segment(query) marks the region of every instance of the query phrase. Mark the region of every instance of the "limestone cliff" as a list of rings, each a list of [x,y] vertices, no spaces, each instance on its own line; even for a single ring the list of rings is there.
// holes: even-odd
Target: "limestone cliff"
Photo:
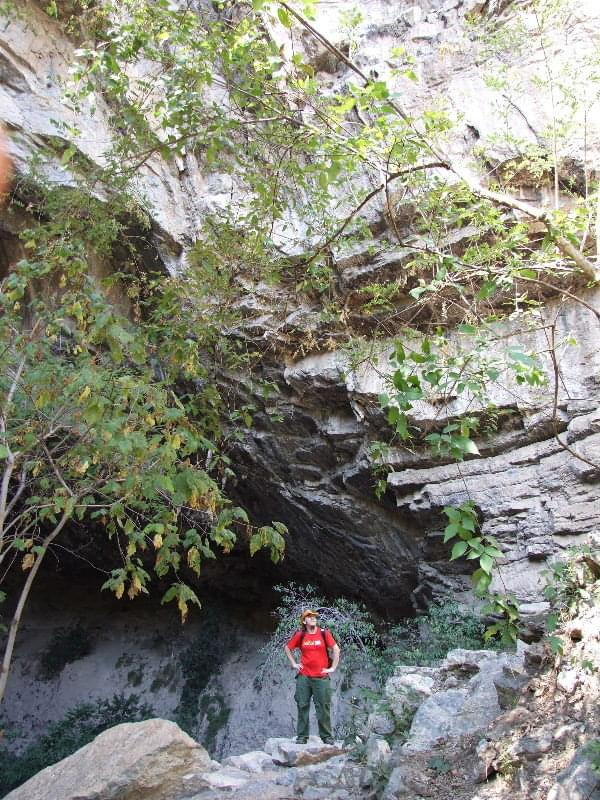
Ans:
[[[387,490],[380,500],[374,495],[372,441],[390,436],[377,399],[390,372],[389,343],[376,316],[364,314],[356,301],[365,285],[384,277],[398,279],[397,328],[390,323],[390,337],[401,327],[418,277],[402,270],[424,237],[415,222],[415,206],[398,196],[392,217],[375,201],[362,211],[373,238],[359,246],[342,244],[331,256],[338,296],[347,324],[330,324],[314,296],[298,293],[288,285],[244,284],[239,301],[245,321],[230,333],[264,354],[257,372],[278,387],[279,397],[267,403],[236,375],[222,375],[222,381],[255,406],[254,423],[232,453],[238,481],[230,489],[258,521],[280,519],[290,528],[284,567],[264,572],[265,582],[247,579],[252,600],[264,593],[267,583],[290,578],[322,584],[332,593],[351,595],[392,616],[422,608],[428,600],[449,591],[464,597],[469,589],[469,563],[450,563],[442,539],[444,505],[471,498],[479,511],[484,531],[495,535],[504,547],[505,561],[499,579],[517,595],[523,611],[534,619],[545,607],[540,599],[539,573],[545,562],[600,528],[599,292],[568,276],[558,289],[540,290],[539,330],[523,333],[518,324],[519,304],[505,331],[523,345],[543,351],[549,329],[558,341],[577,340],[558,349],[558,361],[546,360],[549,373],[556,369],[557,390],[528,389],[511,382],[492,390],[497,416],[477,442],[481,455],[460,465],[438,462],[424,446],[394,448],[386,458]],[[478,17],[503,19],[511,0],[422,0],[410,2],[363,3],[364,18],[355,29],[340,30],[338,13],[347,9],[344,2],[327,3],[314,23],[366,73],[388,75],[397,65],[389,53],[401,45],[414,60],[417,83],[404,76],[393,79],[407,109],[443,101],[459,119],[451,140],[451,152],[468,167],[483,149],[489,172],[512,170],[507,184],[516,197],[542,204],[552,191],[547,179],[513,167],[527,146],[545,144],[552,110],[530,76],[545,55],[535,43],[520,65],[523,81],[504,97],[492,87],[471,24]],[[17,170],[17,195],[35,159],[49,180],[68,186],[73,177],[60,159],[69,146],[100,166],[111,135],[108,110],[100,96],[75,115],[62,99],[76,43],[34,0],[21,0],[0,30],[0,117],[8,131]],[[147,259],[173,272],[185,269],[187,255],[209,210],[226,204],[234,187],[227,175],[202,173],[192,152],[168,162],[155,154],[140,169],[136,187],[151,221]],[[569,204],[598,173],[600,133],[589,119],[585,126],[576,120],[562,157],[561,200]],[[305,34],[295,33],[325,91],[345,85],[351,78],[348,66]],[[27,218],[28,209],[7,209],[0,222],[2,275],[23,254],[17,235]],[[414,423],[431,432],[467,412],[462,399],[418,404],[413,411]],[[584,1],[569,25],[569,48],[591,48],[600,26],[595,0]],[[377,366],[359,364],[347,343],[356,335],[376,339]],[[117,654],[109,648],[110,664],[88,664],[92,679],[109,691]],[[168,660],[168,646],[150,659],[152,667],[140,682],[148,691]],[[64,691],[53,684],[35,695],[43,706],[34,724],[52,717],[53,692]],[[179,677],[158,686],[161,708],[172,710]],[[459,251],[474,235],[460,226],[448,232],[447,245]],[[41,650],[35,622],[31,624],[32,639],[22,655]],[[252,734],[253,742],[265,733],[272,704]],[[269,33],[289,47],[286,30],[275,28]],[[118,686],[135,683],[121,664]],[[12,717],[25,695],[13,696]],[[71,699],[79,700],[86,690],[80,686]],[[393,242],[398,228],[403,234],[403,243]],[[227,744],[242,749],[233,734]],[[291,723],[289,707],[282,725]],[[575,286],[582,303],[571,297]]]

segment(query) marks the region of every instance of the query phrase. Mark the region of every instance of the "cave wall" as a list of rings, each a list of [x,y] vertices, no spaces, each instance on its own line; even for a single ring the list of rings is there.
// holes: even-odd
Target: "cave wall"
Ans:
[[[498,424],[475,439],[481,455],[459,464],[438,462],[423,442],[393,448],[385,462],[390,467],[386,496],[379,502],[374,494],[376,462],[369,447],[386,426],[378,400],[391,373],[390,345],[380,344],[377,369],[365,364],[353,370],[349,355],[325,353],[306,357],[268,375],[277,379],[285,398],[282,421],[272,422],[266,413],[256,415],[256,427],[238,447],[241,468],[237,490],[258,514],[264,499],[292,529],[285,567],[291,574],[317,575],[324,584],[362,598],[373,606],[398,612],[451,590],[460,593],[468,590],[468,563],[448,563],[448,548],[442,544],[445,506],[473,500],[481,516],[482,530],[500,541],[507,557],[497,580],[532,611],[539,609],[541,585],[538,578],[545,562],[599,529],[600,449],[600,388],[599,321],[590,310],[574,302],[548,302],[540,319],[554,323],[557,341],[577,340],[557,350],[558,387],[556,406],[551,384],[541,387],[519,385],[513,375],[492,388],[490,398],[496,409]],[[478,408],[468,394],[439,403],[420,401],[411,413],[411,422],[423,430],[439,430],[448,422]],[[546,327],[527,333],[516,321],[506,325],[497,352],[508,340],[529,350],[547,350]],[[584,294],[590,308],[599,307],[600,291]],[[545,367],[550,376],[554,367],[547,356]]]
[[[233,492],[261,520],[282,519],[290,528],[286,561],[272,579],[291,577],[319,580],[333,592],[349,593],[393,614],[407,611],[446,580],[440,573],[440,510],[449,498],[462,498],[455,467],[435,466],[428,453],[396,451],[388,491],[380,501],[374,495],[368,444],[380,435],[384,423],[375,399],[383,384],[368,367],[350,371],[346,354],[325,334],[319,307],[308,297],[289,296],[285,287],[250,286],[242,304],[246,318],[235,334],[264,349],[263,376],[277,384],[281,392],[276,420],[267,404],[258,402],[255,427],[233,453],[239,477]],[[468,165],[475,144],[486,147],[487,157],[499,165],[518,155],[517,142],[541,142],[552,112],[529,78],[542,54],[532,46],[519,65],[525,77],[500,115],[497,96],[489,86],[467,18],[500,15],[509,3],[456,0],[385,3],[373,0],[362,7],[364,17],[349,42],[339,24],[345,5],[339,1],[317,12],[316,24],[365,71],[389,78],[407,110],[442,100],[458,120],[451,147]],[[464,466],[471,488],[484,480],[490,491],[470,489],[480,508],[486,531],[497,533],[522,567],[552,555],[574,535],[594,530],[597,522],[593,501],[596,469],[572,457],[550,434],[548,416],[554,400],[548,390],[522,397],[511,386],[494,401],[513,412],[510,422],[480,445],[485,458]],[[19,183],[36,157],[48,179],[68,187],[74,178],[59,159],[66,146],[72,144],[92,163],[101,164],[104,149],[111,140],[110,111],[100,96],[90,98],[88,106],[75,111],[63,100],[76,43],[32,0],[25,0],[5,22],[0,35],[1,74],[0,115],[8,130]],[[169,163],[154,155],[141,169],[137,184],[152,222],[151,245],[167,269],[179,270],[208,210],[225,201],[223,175],[203,175],[193,154]],[[598,385],[597,322],[582,306],[565,299],[545,312],[556,315],[562,332],[575,331],[581,346],[564,353],[557,411],[559,428],[594,461]],[[390,248],[389,220],[375,202],[364,211],[374,236],[357,251],[341,246],[334,256],[340,293],[348,295],[370,281],[401,274],[407,255],[402,247]],[[302,32],[293,45],[302,47],[315,66],[324,91],[343,89],[352,76],[344,63],[331,58]],[[585,0],[571,22],[569,40],[583,49],[592,46],[598,21],[593,2]],[[2,268],[5,272],[21,252],[16,237],[21,224],[10,210],[4,214]],[[401,44],[414,59],[419,82],[392,75],[391,49]],[[459,401],[444,408],[416,408],[419,423],[460,415]],[[510,471],[511,498],[502,506],[492,502],[508,469],[502,459],[517,463]],[[586,159],[596,165],[600,134],[591,124],[585,131]],[[567,154],[573,163],[582,163],[584,129],[575,127]],[[515,190],[532,202],[544,200],[544,189],[523,181]],[[468,241],[472,231],[452,231],[453,241]],[[535,593],[526,581],[522,599],[531,601]],[[500,136],[508,127],[513,136],[500,145]],[[275,26],[271,35],[281,38],[290,35]],[[597,307],[598,296],[589,294],[589,302]],[[384,342],[380,362],[387,364]],[[242,396],[247,389],[238,383],[236,389]],[[227,376],[234,385],[240,376]]]

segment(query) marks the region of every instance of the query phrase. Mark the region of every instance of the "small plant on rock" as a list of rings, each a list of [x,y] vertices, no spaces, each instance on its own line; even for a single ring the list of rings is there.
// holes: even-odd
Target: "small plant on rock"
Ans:
[[[593,605],[600,597],[600,550],[589,545],[570,548],[566,559],[554,561],[544,573],[546,584],[543,590],[544,595],[551,605],[552,610],[547,619],[550,646],[555,654],[562,654],[564,647],[563,639],[555,633],[564,623],[573,618],[586,606]]]
[[[406,621],[391,628],[387,636],[386,646],[383,653],[389,665],[390,674],[395,664],[427,666],[441,661],[450,650],[458,648],[474,650],[490,646],[485,640],[485,624],[481,616],[452,602],[441,604],[432,604],[426,613],[414,619]]]

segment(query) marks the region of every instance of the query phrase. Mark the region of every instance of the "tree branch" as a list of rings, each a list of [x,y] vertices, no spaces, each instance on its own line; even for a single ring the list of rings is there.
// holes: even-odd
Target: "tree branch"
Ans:
[[[36,576],[48,547],[61,531],[70,517],[71,512],[66,509],[59,522],[50,534],[46,537],[42,543],[43,550],[40,552],[28,574],[11,621],[0,672],[0,702],[1,704],[6,688],[9,671],[12,659],[16,637],[25,605],[30,593],[33,582]]]
[[[469,187],[475,195],[489,200],[495,204],[517,210],[543,224],[557,247],[567,258],[571,259],[590,281],[600,281],[600,267],[597,268],[587,259],[565,238],[555,226],[546,211],[522,202],[504,193],[492,191],[483,186],[472,176],[447,156],[439,151],[436,146],[411,124],[411,128],[417,135],[425,147],[442,163],[438,164],[452,172]],[[291,7],[283,0],[279,0],[279,4],[284,8],[314,37],[333,53],[368,85],[372,82],[370,78],[329,40],[314,28],[309,21]],[[386,99],[388,104],[402,120],[409,121],[409,117],[396,102]]]
[[[336,241],[350,223],[356,216],[368,203],[372,199],[383,190],[393,181],[408,174],[434,168],[449,168],[445,162],[432,162],[425,164],[412,166],[387,176],[385,181],[370,192],[363,199],[344,220],[343,222],[336,230],[313,254],[310,258],[301,262],[299,266],[306,266],[314,261],[323,251],[327,250],[332,243]]]

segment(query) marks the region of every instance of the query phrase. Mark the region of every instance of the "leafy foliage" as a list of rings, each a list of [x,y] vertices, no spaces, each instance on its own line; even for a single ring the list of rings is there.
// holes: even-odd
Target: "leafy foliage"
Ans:
[[[330,629],[344,653],[344,662],[354,666],[358,663],[366,663],[370,657],[371,648],[375,647],[379,639],[374,620],[364,606],[344,598],[337,598],[330,602],[311,585],[303,586],[293,583],[274,587],[280,595],[280,604],[273,613],[277,621],[276,630],[263,649],[264,661],[258,676],[258,682],[262,681],[269,670],[280,666],[283,662],[283,648],[295,631],[300,629],[300,615],[304,610],[311,609],[319,613],[318,626]]]
[[[141,703],[137,695],[132,694],[127,697],[123,695],[115,695],[109,700],[101,700],[94,703],[80,704],[72,709],[60,720],[49,725],[45,734],[18,754],[10,751],[6,744],[0,748],[0,792],[2,796],[23,783],[42,769],[63,759],[90,742],[103,731],[120,723],[140,721],[154,717],[153,709],[145,703]]]
[[[171,583],[162,600],[177,602],[183,620],[197,598],[184,573],[200,574],[203,562],[231,549],[241,533],[253,552],[266,546],[274,562],[282,558],[284,527],[274,523],[255,531],[242,510],[232,508],[223,489],[231,474],[222,424],[225,408],[209,365],[235,363],[240,354],[218,330],[233,319],[237,286],[279,277],[325,301],[328,318],[343,321],[346,309],[339,307],[335,256],[342,236],[356,243],[371,234],[360,214],[368,203],[381,198],[398,242],[396,188],[418,205],[422,239],[407,267],[409,304],[399,322],[417,326],[395,343],[389,392],[379,398],[399,439],[422,436],[438,457],[461,460],[478,454],[476,436],[487,407],[487,387],[505,373],[519,385],[544,386],[546,367],[536,353],[511,345],[501,366],[488,355],[488,342],[496,337],[492,323],[509,314],[534,318],[537,300],[527,290],[542,283],[549,264],[564,260],[553,272],[595,282],[599,273],[585,254],[595,208],[592,189],[577,209],[537,209],[506,194],[504,184],[481,185],[453,159],[446,140],[454,122],[440,106],[409,114],[400,105],[402,82],[417,78],[411,59],[397,49],[390,80],[367,74],[321,35],[321,44],[348,68],[350,77],[341,91],[322,92],[314,68],[299,51],[289,57],[271,33],[277,26],[311,32],[312,1],[293,7],[283,0],[195,7],[158,0],[124,0],[99,4],[86,0],[51,0],[45,10],[80,41],[67,100],[75,115],[91,106],[106,108],[115,134],[102,158],[93,165],[77,147],[81,133],[75,125],[61,130],[61,165],[72,177],[73,191],[35,187],[31,227],[22,236],[27,255],[2,284],[0,331],[0,387],[5,398],[0,416],[0,561],[22,567],[25,599],[43,556],[66,525],[78,521],[105,529],[123,558],[104,585],[118,596],[147,592],[152,573]],[[136,180],[157,157],[190,159],[205,176],[216,175],[230,186],[231,203],[207,222],[194,247],[185,280],[151,275],[134,242],[148,234],[149,218]],[[427,399],[443,404],[458,399],[456,415],[433,431],[416,431],[413,408]],[[455,548],[479,560],[478,585],[488,584],[494,545],[466,528]],[[394,313],[395,289],[370,287],[365,302]],[[107,283],[93,275],[93,262],[121,263],[124,268]],[[446,235],[457,227],[473,231],[457,249]],[[554,173],[558,174],[558,121],[552,132]],[[527,220],[546,232],[533,249]],[[491,600],[513,622],[509,598]],[[445,331],[454,324],[467,339],[457,344]],[[359,17],[350,14],[343,20],[353,37]],[[248,423],[249,409],[236,409],[237,419]],[[547,0],[535,0],[537,11],[549,8]],[[428,335],[414,332],[425,319]]]
[[[547,619],[547,627],[549,634],[549,642],[553,652],[562,654],[564,647],[563,638],[557,634],[564,623],[573,618],[585,607],[597,603],[600,596],[600,551],[592,545],[584,545],[570,548],[565,558],[551,563],[544,573],[545,583],[543,594],[552,607]]]
[[[199,604],[196,593],[181,572],[185,569],[199,576],[203,560],[215,558],[215,551],[230,552],[240,531],[250,540],[252,554],[266,546],[276,562],[283,553],[285,525],[267,526],[254,534],[245,511],[232,507],[222,489],[230,471],[226,455],[220,452],[224,407],[210,374],[211,351],[220,344],[216,329],[206,322],[192,335],[194,313],[202,314],[202,299],[184,315],[172,280],[155,274],[136,277],[135,253],[115,207],[94,202],[85,191],[69,193],[50,187],[44,193],[45,218],[22,234],[26,256],[3,281],[0,299],[0,388],[3,400],[0,410],[0,562],[9,568],[19,565],[24,576],[21,598],[25,600],[43,557],[65,526],[84,522],[107,532],[121,561],[103,585],[119,598],[125,593],[131,598],[148,591],[152,571],[160,579],[172,579],[162,602],[176,601],[183,621],[191,604]],[[122,244],[129,247],[129,269],[104,281],[94,273],[95,259],[111,255]],[[128,309],[113,300],[115,289],[126,292]],[[15,632],[9,638],[5,657],[9,662]]]
[[[589,759],[591,763],[591,767],[596,774],[600,776],[600,739],[595,739],[587,745],[586,750],[586,754]]]
[[[485,623],[480,615],[460,607],[455,603],[450,602],[442,604],[431,604],[426,613],[411,620],[407,620],[392,627],[384,638],[383,656],[385,664],[384,675],[389,675],[396,664],[427,666],[434,665],[442,661],[450,650],[458,648],[475,650],[490,646],[485,637]]]
[[[487,602],[482,609],[483,613],[499,617],[499,620],[488,627],[484,636],[486,641],[498,635],[505,644],[515,644],[518,637],[520,617],[516,599],[513,595],[502,595],[490,592],[493,572],[496,568],[497,561],[503,555],[498,543],[493,537],[478,532],[479,525],[476,510],[470,501],[458,507],[445,507],[444,512],[448,518],[449,522],[444,531],[444,543],[458,538],[453,546],[450,559],[455,560],[462,557],[468,560],[478,560],[479,567],[473,572],[471,577],[475,593],[478,597],[485,598]]]
[[[426,613],[391,626],[378,621],[361,605],[345,598],[329,600],[318,594],[314,587],[292,583],[276,588],[281,598],[280,604],[274,613],[278,623],[276,630],[263,650],[265,657],[260,678],[270,669],[283,664],[281,656],[285,644],[300,626],[299,617],[302,611],[310,608],[319,612],[318,626],[330,628],[342,650],[341,666],[344,671],[364,667],[374,675],[381,686],[392,673],[395,665],[402,664],[429,666],[442,660],[452,648],[477,649],[490,646],[485,635],[485,624],[482,616],[460,607],[455,603],[431,604]]]

